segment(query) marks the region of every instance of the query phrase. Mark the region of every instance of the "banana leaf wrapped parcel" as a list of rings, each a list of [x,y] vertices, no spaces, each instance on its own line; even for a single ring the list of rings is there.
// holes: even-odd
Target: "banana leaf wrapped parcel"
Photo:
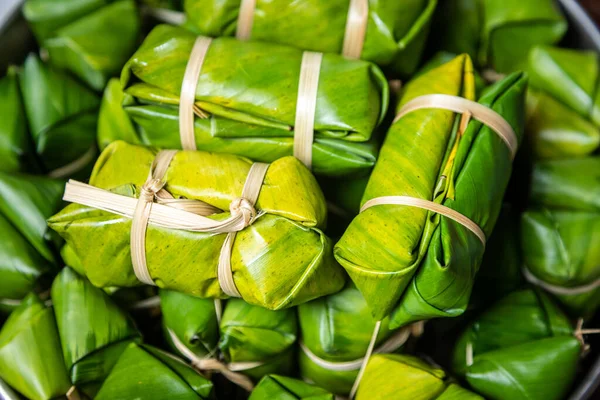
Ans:
[[[474,87],[473,68],[469,56],[462,55],[418,77],[406,85],[398,110],[408,110],[391,126],[361,202],[362,211],[352,222],[334,249],[335,255],[363,295],[375,318],[379,320],[390,315],[390,327],[394,328],[429,318],[459,316],[467,307],[474,279],[483,255],[485,238],[489,237],[501,208],[502,198],[511,173],[512,158],[522,134],[524,99],[528,79],[523,73],[515,73],[486,89],[478,103],[474,103]],[[472,110],[476,108],[503,120],[505,135],[476,120],[469,120],[469,113],[460,116],[434,105],[431,109],[429,102],[448,101],[465,104]]]
[[[249,304],[240,299],[230,299],[225,302],[221,315],[220,304],[211,299],[204,299],[169,290],[161,290],[160,295],[165,335],[174,350],[187,358],[197,369],[224,373],[228,376],[230,371],[248,376],[254,381],[258,381],[265,375],[273,373],[292,374],[294,367],[294,353],[297,331],[296,313],[294,308],[274,311]]]
[[[88,185],[73,183],[68,185],[76,201],[92,205],[71,204],[49,220],[49,226],[60,234],[73,249],[91,282],[98,287],[130,287],[139,285],[143,282],[201,297],[225,298],[227,292],[231,296],[241,297],[249,303],[272,309],[290,307],[340,290],[344,283],[343,272],[331,254],[332,242],[321,231],[326,221],[326,209],[323,195],[315,179],[306,167],[294,157],[286,157],[267,165],[252,164],[249,160],[235,156],[191,151],[158,152],[150,148],[131,145],[118,141],[106,148],[96,164]],[[151,211],[146,232],[135,230],[143,240],[140,252],[131,252],[133,220],[138,202]],[[252,200],[244,194],[249,172],[255,173],[259,165],[266,174],[263,180],[247,185],[259,190],[254,209]],[[144,267],[148,278],[140,273],[139,259],[142,255]],[[94,194],[82,201],[77,190]],[[163,177],[157,177],[155,168],[159,163]],[[95,203],[98,197],[108,199],[100,205]],[[136,265],[131,257],[136,255]]]
[[[63,205],[61,198],[65,182],[45,177],[21,174],[0,172],[0,308],[7,311],[19,304],[21,299],[32,291],[42,292],[49,287],[53,277],[58,271],[61,264],[59,253],[62,239],[47,227],[46,219],[58,212]]]
[[[36,55],[30,55],[26,60],[19,75],[20,86],[29,129],[33,152],[37,155],[42,172],[54,177],[71,177],[77,174],[88,174],[97,154],[96,145],[96,128],[100,99],[95,93],[71,77],[43,62]]]
[[[321,388],[293,378],[279,375],[267,375],[261,380],[251,394],[249,400],[293,399],[302,400],[335,400],[334,395]]]
[[[54,281],[52,288],[52,307],[48,307],[33,293],[27,296],[16,310],[10,316],[0,332],[0,378],[30,399],[53,399],[75,389],[93,398],[101,384],[129,343],[142,340],[139,333],[127,315],[114,304],[108,295],[68,268],[64,268]]]
[[[595,154],[600,146],[600,96],[599,91],[600,61],[596,52],[568,49],[564,49],[547,46],[537,46],[530,51],[527,68],[531,83],[527,101],[527,134],[532,146],[533,154],[536,159],[551,159],[583,157]]]
[[[501,73],[508,73],[525,68],[529,51],[534,45],[550,45],[559,42],[567,30],[567,22],[554,0],[446,0],[440,2],[435,15],[432,32],[439,49],[458,54],[463,53],[469,54],[480,68],[490,68]]]
[[[349,283],[342,291],[298,306],[298,313],[302,340],[299,360],[301,377],[339,395],[348,395],[356,378],[368,348],[376,323],[363,297],[353,284]],[[394,331],[389,329],[389,320],[384,318],[375,343],[375,353],[400,351],[410,336],[410,327]]]
[[[109,78],[117,74],[135,49],[140,31],[140,17],[134,0],[99,0],[93,1],[71,0],[27,0],[23,7],[23,13],[30,25],[39,44],[47,53],[51,64],[62,69],[67,69],[95,90],[102,90]]]
[[[487,398],[500,400],[505,399],[551,400],[565,398],[577,373],[577,365],[582,349],[581,345],[568,318],[543,292],[532,289],[526,289],[514,292],[501,299],[470,324],[459,338],[454,350],[453,361],[454,372],[465,379],[473,389]]]
[[[260,162],[271,162],[293,152],[296,129],[304,119],[298,118],[297,106],[304,107],[305,102],[299,87],[305,56],[300,50],[280,45],[257,42],[243,42],[230,38],[216,38],[209,42],[205,57],[201,63],[198,81],[194,93],[194,131],[191,140],[194,149],[241,155]],[[335,176],[367,173],[376,161],[377,144],[370,138],[387,111],[388,87],[384,75],[378,67],[368,62],[348,59],[334,54],[324,54],[317,75],[316,98],[312,147],[312,163],[315,173]],[[123,69],[121,80],[123,91],[124,108],[135,124],[139,141],[147,145],[175,149],[182,148],[180,121],[182,84],[191,51],[197,47],[196,36],[181,28],[161,24],[151,32]],[[132,136],[128,129],[125,137],[118,137],[125,140]],[[111,91],[113,99],[118,101],[119,95]],[[107,139],[99,138],[100,143],[107,143]],[[111,119],[111,114],[102,116]],[[110,131],[103,130],[101,136]]]
[[[378,354],[371,357],[361,381],[356,396],[356,400],[410,399],[419,400],[484,400],[481,396],[471,392],[448,380],[446,374],[443,370],[428,363],[414,356],[394,354]]]
[[[306,0],[291,2],[285,0],[265,1],[256,1],[251,9],[242,0],[210,1],[185,0],[184,7],[188,22],[197,33],[209,36],[235,36],[243,41],[248,39],[287,45],[306,50],[342,54],[350,57],[364,59],[389,68],[405,77],[412,74],[417,67],[424,49],[437,0],[381,1],[364,1],[364,9],[358,4],[344,0],[332,0],[325,2],[314,0]]]
[[[121,356],[95,398],[99,400],[128,400],[132,399],[147,400],[163,399],[184,400],[207,400],[213,398],[213,385],[211,381],[191,368],[178,358],[151,346],[131,343]]]
[[[568,309],[572,314],[585,317],[591,316],[600,304],[600,249],[596,244],[600,237],[600,157],[595,156],[589,157],[539,161],[534,164],[531,185],[530,206],[521,219],[521,242],[526,276],[530,281],[556,296]]]

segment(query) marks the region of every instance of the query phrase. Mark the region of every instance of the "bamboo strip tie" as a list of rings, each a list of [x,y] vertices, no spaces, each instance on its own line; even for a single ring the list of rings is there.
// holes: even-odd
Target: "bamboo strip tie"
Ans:
[[[369,0],[350,0],[343,44],[342,54],[348,58],[359,59],[361,55],[363,48],[367,30],[369,10]]]
[[[523,267],[522,271],[525,278],[528,282],[536,286],[540,287],[546,291],[556,295],[573,296],[588,293],[597,289],[600,288],[600,279],[597,279],[587,284],[582,285],[574,287],[568,287],[551,284],[542,280],[537,277],[527,268]]]
[[[237,23],[236,34],[236,38],[239,40],[245,41],[250,39],[253,25],[254,13],[256,5],[256,0],[241,0],[238,17]]]

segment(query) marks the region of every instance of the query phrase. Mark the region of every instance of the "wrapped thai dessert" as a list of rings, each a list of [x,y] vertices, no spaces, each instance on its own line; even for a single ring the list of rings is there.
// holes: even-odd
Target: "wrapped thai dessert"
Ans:
[[[556,2],[552,0],[446,0],[439,3],[432,27],[432,35],[435,39],[434,44],[437,48],[457,54],[468,53],[479,67],[486,68],[502,73],[507,73],[525,68],[528,52],[534,45],[550,45],[559,42],[567,30],[567,22],[560,11]]]
[[[263,0],[254,1],[238,0],[214,1],[185,0],[184,7],[188,24],[199,34],[209,36],[234,36],[238,39],[277,43],[291,46],[304,50],[341,54],[347,57],[364,59],[388,68],[405,77],[413,73],[419,64],[426,43],[433,14],[438,0],[378,1],[368,0],[353,1],[341,0],[330,0],[326,2],[315,0],[306,0],[291,2],[284,0],[267,1]]]
[[[49,225],[62,236],[80,261],[83,271],[93,284],[100,287],[133,287],[143,283],[207,298],[242,297],[246,302],[274,310],[293,306],[340,290],[344,283],[344,273],[332,256],[332,242],[321,231],[326,221],[326,209],[323,195],[315,179],[306,167],[294,157],[285,157],[270,164],[254,163],[236,156],[193,151],[159,151],[118,141],[106,148],[99,158],[88,184],[72,181],[67,186],[64,199],[73,203],[49,219]]]
[[[361,202],[361,212],[352,222],[334,249],[336,258],[346,270],[364,297],[376,319],[380,320],[389,315],[391,328],[436,317],[450,317],[460,315],[467,307],[475,275],[481,263],[486,241],[492,231],[501,207],[503,195],[511,173],[512,161],[522,135],[524,115],[524,99],[528,79],[523,73],[514,73],[486,89],[477,103],[473,100],[475,86],[471,61],[468,56],[462,55],[423,74],[407,84],[398,108],[399,112],[385,139],[379,159],[370,178]]]
[[[513,400],[526,399],[531,400],[562,399],[566,397],[577,372],[577,364],[582,351],[583,335],[585,331],[580,328],[576,331],[564,313],[541,291],[526,289],[511,293],[493,305],[469,325],[460,337],[454,349],[453,362],[453,369],[456,374],[464,378],[473,389],[487,398]]]
[[[174,351],[188,359],[195,368],[201,371],[221,373],[228,379],[245,389],[251,390],[254,382],[271,373],[292,374],[295,368],[294,357],[295,344],[297,335],[296,309],[289,309],[274,311],[249,304],[240,299],[231,299],[223,302],[199,298],[169,290],[161,290],[160,294],[163,317],[163,327],[165,335]]]
[[[69,0],[27,0],[23,7],[23,14],[33,31],[40,46],[47,55],[51,64],[60,68],[67,69],[95,90],[102,90],[109,78],[116,75],[135,49],[140,33],[140,17],[134,0],[103,0],[91,1]]]
[[[286,398],[302,400],[335,400],[334,395],[321,388],[304,382],[300,380],[284,376],[276,375],[266,375],[257,385],[250,395],[249,400],[262,400],[281,399]]]
[[[379,68],[369,62],[347,59],[339,55],[305,52],[290,47],[260,42],[241,42],[231,38],[200,38],[181,28],[161,24],[151,32],[123,69],[121,82],[124,94],[119,94],[116,87],[107,88],[103,109],[117,109],[120,102],[136,127],[127,127],[122,134],[102,127],[127,125],[121,113],[103,112],[99,141],[102,145],[117,139],[169,149],[203,150],[240,155],[261,162],[270,162],[287,155],[296,155],[317,174],[338,176],[367,173],[376,162],[377,145],[371,136],[386,113],[389,95],[387,81]]]

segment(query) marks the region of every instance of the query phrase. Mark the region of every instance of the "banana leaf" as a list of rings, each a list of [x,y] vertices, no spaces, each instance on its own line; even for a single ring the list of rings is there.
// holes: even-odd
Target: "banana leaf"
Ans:
[[[32,290],[42,290],[49,283],[47,278],[56,273],[60,264],[58,252],[61,242],[60,237],[48,229],[46,219],[63,207],[61,199],[64,182],[40,176],[34,176],[0,172],[0,260],[0,299],[0,303],[7,305],[16,304]]]
[[[180,400],[211,399],[213,388],[212,382],[200,374],[176,357],[150,346],[131,343],[121,356],[95,398],[97,400],[128,400],[132,399],[147,400],[163,399]]]
[[[29,399],[36,400],[48,400],[66,394],[71,386],[61,350],[61,346],[52,310],[46,307],[42,301],[34,294],[29,294],[21,304],[10,316],[0,331],[0,378]]]
[[[460,315],[466,309],[475,275],[480,265],[484,250],[481,241],[463,226],[447,218],[413,207],[386,205],[367,209],[354,219],[334,249],[336,259],[341,263],[363,295],[375,318],[381,319],[391,313],[390,327],[394,328],[416,321],[437,317]],[[511,160],[508,148],[494,132],[476,120],[470,121],[464,135],[456,140],[459,116],[445,110],[425,109],[410,113],[392,125],[382,148],[380,157],[370,178],[361,204],[378,196],[403,195],[435,201],[462,213],[480,226],[488,238],[501,208],[501,201],[510,176]],[[440,93],[473,99],[475,87],[470,57],[463,55],[420,76],[406,86],[399,107],[420,95]],[[521,73],[515,73],[488,88],[479,101],[502,115],[513,128],[519,139],[522,135],[524,98],[528,78]],[[455,151],[456,158],[448,156]]]
[[[135,48],[140,31],[140,19],[134,0],[27,0],[23,7],[23,13],[30,25],[41,47],[46,50],[51,64],[57,67],[68,70],[96,90],[102,90],[111,76],[116,76]]]
[[[266,1],[257,1],[254,7],[251,36],[252,40],[277,43],[296,47],[300,49],[330,53],[342,53],[349,3],[345,0],[332,0],[325,2],[314,0],[307,0],[291,2],[284,0]],[[385,0],[383,1],[368,1],[369,12],[364,44],[360,58],[390,68],[403,77],[410,76],[417,67],[424,49],[437,0],[413,0],[403,1]],[[241,0],[211,1],[185,0],[184,10],[192,29],[200,34],[210,36],[235,36]]]
[[[531,289],[526,289],[511,293],[496,303],[470,324],[459,338],[454,350],[453,361],[453,369],[459,376],[464,377],[473,389],[490,399],[531,400],[539,399],[548,400],[565,398],[576,375],[577,365],[581,350],[580,344],[573,334],[573,329],[566,315],[544,293]],[[468,360],[467,354],[472,352],[472,360]]]
[[[209,118],[195,118],[195,136],[198,149],[245,156],[255,161],[271,162],[283,156],[292,154],[297,92],[302,52],[296,49],[278,45],[256,42],[242,42],[229,38],[213,39],[203,64],[196,92],[196,106],[209,114]],[[321,68],[315,118],[315,138],[313,146],[313,166],[315,173],[335,176],[365,173],[374,165],[378,147],[370,137],[388,109],[388,83],[379,68],[368,62],[346,59],[337,55],[325,54]],[[125,93],[134,97],[134,104],[125,106],[126,111],[137,125],[140,132],[139,140],[145,144],[163,148],[181,148],[178,118],[179,93],[184,72],[196,36],[180,28],[162,25],[154,29],[123,69],[121,81]]]
[[[120,81],[116,78],[112,78],[108,83],[104,91],[100,107],[98,119],[97,140],[100,149],[104,149],[113,142],[118,140],[122,140],[132,144],[140,145],[144,142],[140,137],[133,122],[125,110],[125,106],[132,105],[134,101],[132,96],[126,94],[122,91]]]
[[[276,375],[268,375],[261,380],[250,395],[249,400],[271,400],[275,399],[282,400],[335,400],[334,395],[321,388],[304,382],[299,380],[284,376]]]
[[[311,353],[328,362],[346,362],[358,360],[364,357],[370,342],[376,323],[363,297],[353,284],[349,283],[342,291],[298,306],[298,312],[303,344]],[[338,395],[347,395],[350,391],[359,371],[360,365],[355,369],[347,371],[336,371],[330,370],[314,362],[304,351],[300,351],[299,361],[301,376],[306,380],[314,383]],[[392,336],[395,332],[389,329],[389,321],[386,317],[382,322],[376,342],[376,349]]]
[[[95,139],[98,107],[100,102],[95,93],[63,73],[43,63],[34,55],[30,55],[26,60],[20,75],[21,89],[30,132],[36,151],[44,170],[54,176],[72,176],[76,173],[87,174],[93,164],[95,153]]]
[[[397,398],[416,400],[484,400],[480,396],[447,381],[445,372],[441,369],[430,365],[417,357],[405,355],[391,354],[376,354],[370,358],[356,395],[356,400],[379,400]]]
[[[146,5],[153,8],[157,8],[173,10],[183,10],[183,0],[140,0],[140,4]]]
[[[0,172],[38,172],[39,167],[35,159],[34,155],[33,147],[30,141],[22,98],[20,92],[18,78],[18,70],[14,67],[10,67],[6,76],[0,79],[0,109],[4,110],[0,122],[0,161]]]
[[[226,301],[220,325],[217,319],[214,300],[203,299],[168,290],[160,290],[164,330],[168,333],[164,336],[169,338],[169,330],[173,332],[182,343],[200,358],[217,358],[219,350],[226,363],[262,363],[260,365],[238,371],[257,381],[265,375],[272,373],[290,374],[293,370],[293,348],[297,335],[296,313],[293,309],[273,311],[248,304],[239,298]]]
[[[72,384],[81,389],[92,397],[111,370],[129,343],[141,340],[141,336],[128,316],[113,301],[105,292],[94,286],[68,267],[63,269],[54,281],[51,292],[59,335],[62,344],[63,354]]]
[[[235,284],[245,301],[271,309],[279,309],[299,304],[342,289],[345,277],[331,254],[332,243],[320,230],[325,224],[326,210],[324,198],[316,180],[295,157],[286,157],[271,163],[255,208],[265,213],[252,224],[238,233],[232,251],[231,263]],[[72,203],[49,220],[50,227],[59,233],[74,250],[91,282],[98,287],[129,287],[141,285],[133,271],[129,248],[131,219]],[[225,298],[216,278],[218,257],[226,235],[158,228],[150,225],[146,233],[146,257],[150,274],[160,288],[171,289],[201,297]],[[220,210],[228,210],[230,202],[240,196],[251,162],[235,156],[196,152],[182,152],[176,154],[167,171],[165,190],[177,198],[195,199],[209,204]],[[135,146],[119,141],[107,147],[101,155],[90,178],[90,184],[131,197],[137,197],[157,151],[150,148]],[[229,213],[224,211],[215,214],[213,218],[225,218]]]
[[[585,157],[572,159],[539,161],[534,165],[530,196],[531,206],[523,215],[521,221],[521,244],[525,264],[530,273],[542,281],[552,285],[568,289],[588,285],[600,278],[600,249],[595,244],[600,238],[600,175],[600,157]],[[555,293],[557,297],[575,316],[590,316],[600,305],[600,288],[591,288],[580,293],[566,294]]]
[[[456,54],[467,53],[475,60],[479,67],[490,68],[502,73],[507,73],[525,68],[529,51],[535,45],[550,45],[559,42],[567,30],[567,22],[553,0],[446,0],[441,2],[435,13],[432,34],[438,49],[448,51]]]

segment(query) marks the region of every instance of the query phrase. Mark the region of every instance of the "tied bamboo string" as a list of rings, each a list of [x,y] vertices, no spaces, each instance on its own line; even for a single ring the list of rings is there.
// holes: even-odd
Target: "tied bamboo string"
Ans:
[[[97,152],[96,146],[92,145],[82,156],[75,160],[61,167],[55,169],[51,171],[46,174],[51,178],[55,178],[59,179],[68,177],[78,172],[94,160]]]
[[[314,124],[320,71],[323,55],[322,53],[310,52],[304,52],[301,65],[296,110],[294,129],[294,156],[306,165],[310,170],[312,165],[312,147],[314,136]]]
[[[255,7],[256,7],[256,0],[241,0],[238,18],[237,23],[236,34],[236,38],[239,40],[245,41],[250,39],[253,23]]]
[[[259,362],[243,362],[226,364],[215,358],[202,358],[198,356],[183,343],[171,329],[168,330],[169,335],[176,349],[188,359],[193,367],[200,371],[211,371],[220,373],[231,382],[241,387],[250,392],[254,387],[253,382],[246,376],[237,371],[247,370],[258,367],[265,363]]]
[[[343,44],[342,54],[348,58],[359,59],[361,55],[367,30],[369,7],[369,0],[350,0]]]
[[[573,287],[567,287],[555,285],[546,282],[536,277],[530,270],[525,267],[523,267],[522,271],[524,276],[527,281],[536,286],[540,287],[550,293],[557,295],[573,296],[588,293],[599,288],[600,288],[600,279],[597,279],[587,284],[579,286]]]
[[[364,358],[363,359],[357,376],[354,382],[349,395],[350,400],[354,399],[355,396],[363,376],[367,366],[370,358],[374,350],[375,345],[381,326],[381,320],[376,322],[372,336]]]
[[[179,116],[179,126],[181,143],[184,150],[197,150],[194,132],[194,114],[196,114],[201,118],[206,118],[207,116],[199,107],[195,106],[195,98],[196,90],[202,66],[211,43],[212,39],[207,37],[199,36],[196,40],[194,44],[185,70],[180,93]]]

